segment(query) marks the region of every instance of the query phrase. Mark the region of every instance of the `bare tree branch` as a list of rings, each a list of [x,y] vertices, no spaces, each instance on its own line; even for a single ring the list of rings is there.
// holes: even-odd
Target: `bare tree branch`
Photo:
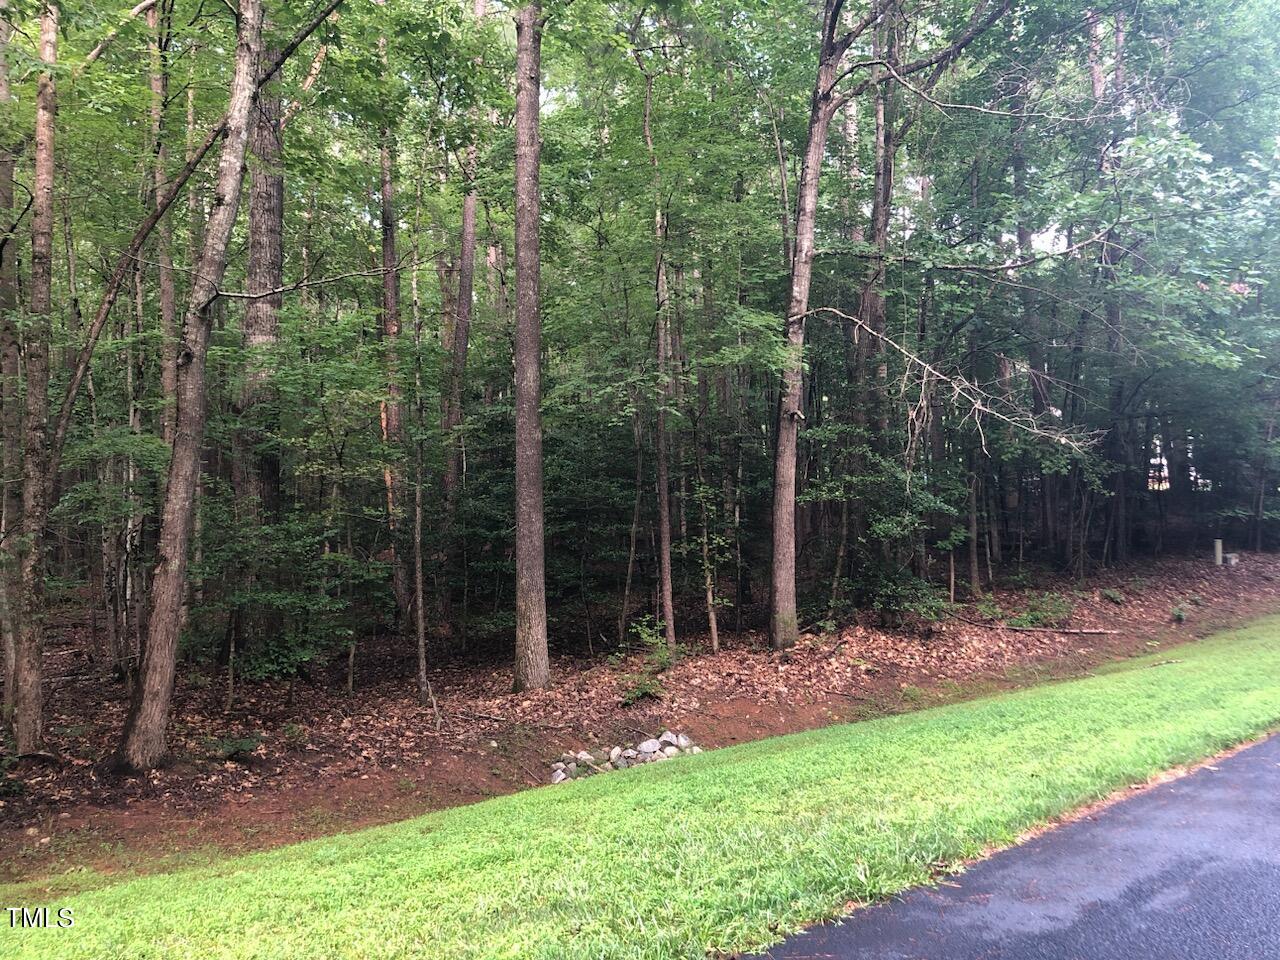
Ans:
[[[307,278],[269,290],[256,293],[219,290],[214,299],[228,299],[250,301],[297,291],[303,289],[323,286],[355,278],[383,276],[389,273],[415,268],[431,263],[437,257],[446,251],[442,249],[422,258],[410,261],[407,256],[393,267],[381,267],[345,273],[323,278],[312,279]]]
[[[981,438],[984,452],[987,446],[981,418],[989,417],[1030,435],[1049,440],[1067,447],[1076,453],[1083,453],[1102,436],[1064,429],[1057,429],[1046,426],[1028,411],[989,393],[977,384],[960,375],[949,374],[905,347],[889,336],[876,330],[863,320],[832,307],[820,307],[808,311],[807,316],[826,314],[837,317],[850,324],[858,331],[865,332],[904,358],[909,368],[917,370],[928,383],[944,384],[950,388],[952,402],[957,408],[968,407],[964,418],[973,420]]]

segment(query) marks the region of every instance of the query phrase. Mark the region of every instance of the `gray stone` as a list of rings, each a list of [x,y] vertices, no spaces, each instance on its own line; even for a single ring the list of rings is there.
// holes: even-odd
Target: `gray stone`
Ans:
[[[616,762],[623,752],[621,747],[615,746],[609,751],[609,760],[612,762]]]
[[[589,764],[594,762],[594,756],[589,752],[584,750],[579,752],[575,755],[575,759],[579,762]]]
[[[619,759],[613,763],[617,769],[625,769],[632,763],[624,757],[619,757]]]
[[[599,768],[603,771],[610,771],[614,769],[614,765],[610,762],[606,762]]]
[[[563,771],[567,765],[564,762],[558,761],[551,765],[553,771]]]
[[[679,748],[673,745],[664,746],[662,753],[667,757],[673,757],[679,755],[680,751]]]
[[[665,730],[658,739],[661,745],[670,745],[674,746],[678,744],[678,739],[675,733],[669,730]]]
[[[699,754],[703,752],[701,747],[695,745],[690,748],[689,752],[692,754]]]
[[[682,733],[677,735],[676,746],[683,750],[686,750],[693,746],[693,742],[690,737]]]
[[[621,754],[623,758],[630,760],[636,759],[638,755],[636,749],[628,748],[623,750]]]
[[[650,739],[644,741],[637,746],[637,749],[640,754],[655,754],[659,752],[662,746],[658,739]]]
[[[569,778],[565,771],[562,769],[553,771],[550,782],[553,784],[557,784],[563,782]]]
[[[576,775],[578,770],[578,766],[576,762],[570,762],[567,766],[567,773],[571,776]]]

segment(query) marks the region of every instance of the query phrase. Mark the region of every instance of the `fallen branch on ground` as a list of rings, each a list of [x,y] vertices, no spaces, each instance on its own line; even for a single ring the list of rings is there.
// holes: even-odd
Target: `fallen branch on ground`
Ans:
[[[1072,635],[1117,635],[1120,631],[1095,628],[1062,628],[1048,627],[1014,626],[1001,623],[984,623],[970,620],[953,614],[953,619],[979,627],[1021,632],[1050,633]]]

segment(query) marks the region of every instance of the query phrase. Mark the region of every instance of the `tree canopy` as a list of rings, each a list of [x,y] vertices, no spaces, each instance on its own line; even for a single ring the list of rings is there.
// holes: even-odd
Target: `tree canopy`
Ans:
[[[933,610],[958,588],[978,597],[1003,572],[1037,561],[1075,572],[1221,536],[1260,549],[1277,538],[1275,273],[1280,266],[1280,9],[1266,0],[1086,4],[1065,0],[825,0],[489,3],[485,0],[5,2],[0,95],[0,431],[3,435],[5,708],[22,753],[40,750],[41,626],[50,599],[79,589],[101,624],[103,653],[134,694],[133,731],[154,711],[160,738],[126,743],[125,765],[147,766],[159,757],[176,663],[218,663],[235,678],[296,674],[314,660],[358,656],[358,641],[378,630],[404,636],[426,699],[426,659],[542,646],[518,681],[546,684],[546,648],[601,650],[643,639],[665,649],[767,625],[778,648],[810,625]],[[534,585],[545,594],[542,626],[525,605]]]

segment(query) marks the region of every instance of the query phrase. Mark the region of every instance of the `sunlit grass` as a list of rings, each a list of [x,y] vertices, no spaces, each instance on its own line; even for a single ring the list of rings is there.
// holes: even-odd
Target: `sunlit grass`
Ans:
[[[428,958],[694,958],[769,944],[800,925],[840,913],[846,902],[883,898],[1071,808],[1164,768],[1201,757],[1272,727],[1280,720],[1280,620],[1273,619],[1101,675],[919,712],[767,740],[502,798],[369,830],[105,886],[58,902],[75,910],[73,929],[17,931],[0,924],[0,955],[16,958]]]

